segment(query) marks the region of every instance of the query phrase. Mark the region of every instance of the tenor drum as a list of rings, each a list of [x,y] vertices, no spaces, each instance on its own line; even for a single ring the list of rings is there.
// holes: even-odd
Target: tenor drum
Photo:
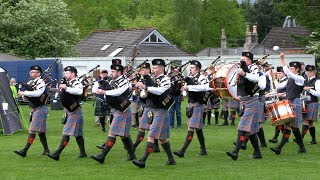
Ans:
[[[236,71],[238,68],[238,66],[239,65],[231,63],[233,64],[229,64],[221,65],[217,70],[213,77],[213,80],[210,85],[214,90],[215,94],[221,98],[226,98],[231,97],[235,99],[239,100],[239,97],[237,95],[237,86],[235,82],[236,78],[237,78]]]
[[[286,123],[290,122],[295,119],[295,115],[290,103],[289,100],[281,100],[283,101],[274,102],[273,104],[269,104],[268,107],[269,115],[271,122],[272,125],[275,126],[281,125]]]

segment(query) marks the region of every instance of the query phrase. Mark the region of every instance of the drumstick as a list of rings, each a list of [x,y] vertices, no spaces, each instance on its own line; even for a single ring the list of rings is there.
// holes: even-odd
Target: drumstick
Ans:
[[[232,84],[231,83],[233,79],[237,73],[238,72],[235,72],[232,77],[228,83],[228,84]]]

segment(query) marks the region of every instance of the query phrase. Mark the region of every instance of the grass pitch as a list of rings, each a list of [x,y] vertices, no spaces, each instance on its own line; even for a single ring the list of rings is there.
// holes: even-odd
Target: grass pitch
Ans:
[[[204,128],[205,139],[208,153],[208,156],[202,157],[198,155],[200,147],[196,135],[188,148],[184,158],[179,158],[175,156],[177,162],[177,166],[168,166],[164,165],[167,158],[162,148],[160,153],[154,153],[149,156],[145,169],[139,169],[130,162],[126,161],[126,152],[123,148],[122,140],[118,137],[114,147],[107,156],[104,165],[100,164],[90,158],[77,159],[79,152],[74,136],[70,138],[70,142],[60,156],[60,161],[55,161],[45,156],[38,156],[42,151],[42,146],[37,135],[33,144],[29,150],[26,158],[22,158],[12,152],[14,150],[23,148],[27,139],[27,131],[18,132],[11,136],[6,136],[0,135],[0,179],[318,179],[319,175],[318,168],[320,164],[320,149],[319,144],[313,145],[307,144],[311,139],[308,133],[304,140],[307,151],[306,154],[297,154],[298,147],[290,137],[290,142],[286,144],[282,151],[281,155],[276,155],[268,149],[276,144],[268,143],[268,148],[262,148],[262,152],[263,158],[258,160],[249,159],[254,150],[249,142],[246,150],[240,150],[238,161],[234,161],[226,155],[226,151],[231,151],[234,147],[233,142],[237,135],[236,126],[223,126],[209,125]],[[95,146],[104,142],[107,137],[107,133],[101,133],[101,128],[94,126],[95,118],[93,114],[94,108],[89,100],[89,103],[84,103],[83,108],[85,121],[84,132],[85,144],[88,155],[101,153]],[[48,131],[47,135],[49,147],[52,152],[56,150],[60,142],[63,125],[60,122],[63,112],[62,110],[52,110],[49,105],[49,116],[47,120]],[[185,112],[185,101],[182,107],[183,121],[183,125],[182,129],[174,129],[170,131],[170,139],[172,150],[177,150],[181,148],[184,142],[187,131]],[[267,140],[273,136],[274,128],[268,121],[264,126],[265,134]],[[145,148],[146,137],[137,149],[136,154],[139,159],[142,156]],[[21,106],[22,115],[28,120],[29,110],[27,105]],[[134,142],[138,129],[131,129],[131,136]],[[319,137],[319,130],[316,135]],[[219,119],[221,124],[223,119]],[[315,127],[318,128],[318,122]]]

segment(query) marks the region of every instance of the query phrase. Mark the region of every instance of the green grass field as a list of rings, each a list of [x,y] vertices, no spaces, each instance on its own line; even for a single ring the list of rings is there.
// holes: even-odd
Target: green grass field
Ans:
[[[29,150],[26,158],[23,158],[13,153],[13,150],[23,148],[26,142],[28,132],[26,131],[16,133],[11,136],[6,136],[0,135],[0,140],[1,144],[0,149],[0,179],[111,179],[223,179],[319,179],[318,167],[320,166],[320,149],[319,144],[315,145],[306,144],[311,140],[309,133],[304,140],[306,145],[307,153],[302,155],[297,153],[298,148],[291,138],[282,151],[281,155],[277,156],[268,149],[275,144],[268,143],[268,148],[262,148],[263,159],[259,160],[249,159],[254,150],[249,142],[246,150],[240,150],[238,161],[234,161],[226,155],[226,151],[230,151],[234,148],[233,143],[237,134],[236,126],[232,127],[210,125],[205,127],[204,130],[206,141],[208,156],[202,157],[198,156],[199,150],[199,143],[196,136],[187,151],[184,158],[176,158],[177,166],[165,166],[166,156],[162,148],[160,153],[150,155],[145,169],[139,169],[130,162],[126,161],[126,152],[119,137],[118,138],[115,145],[107,156],[104,165],[100,164],[90,158],[78,159],[79,150],[74,138],[70,138],[70,142],[60,156],[60,161],[55,161],[45,156],[38,156],[42,151],[42,146],[37,135],[33,144]],[[106,139],[108,133],[101,133],[101,127],[94,127],[94,121],[92,101],[83,105],[85,120],[85,125],[84,129],[86,150],[88,155],[95,154],[101,152],[94,146],[103,143]],[[60,122],[62,114],[62,110],[50,110],[47,121],[48,131],[47,135],[49,147],[51,151],[55,151],[60,142],[63,125]],[[172,129],[170,139],[172,150],[178,150],[183,145],[187,131],[185,113],[184,108],[182,108],[183,117],[183,129]],[[266,138],[267,140],[273,136],[274,129],[268,121],[264,126]],[[136,154],[139,159],[142,156],[145,148],[145,140],[137,149]],[[29,112],[29,108],[25,105],[21,106],[23,117],[28,118]],[[131,129],[131,135],[134,141],[137,133],[137,129]],[[316,135],[319,137],[319,130]]]

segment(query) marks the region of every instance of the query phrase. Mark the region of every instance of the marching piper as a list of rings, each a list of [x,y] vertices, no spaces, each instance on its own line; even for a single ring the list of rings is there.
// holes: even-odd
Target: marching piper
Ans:
[[[207,155],[203,130],[202,130],[204,126],[203,121],[204,104],[207,104],[207,99],[205,99],[206,92],[210,91],[208,80],[204,75],[200,74],[201,66],[201,62],[194,60],[190,62],[189,70],[190,74],[186,79],[186,85],[182,87],[182,91],[183,90],[188,92],[188,98],[187,117],[189,118],[188,123],[188,131],[185,142],[183,146],[180,150],[174,152],[175,155],[179,157],[184,157],[186,150],[193,139],[194,132],[195,130],[200,144],[200,156],[204,156]]]
[[[26,157],[27,152],[31,145],[32,145],[37,132],[41,142],[43,146],[43,151],[42,155],[46,155],[46,154],[50,153],[47,142],[46,134],[47,130],[46,121],[48,113],[48,109],[46,103],[48,95],[46,90],[46,86],[44,81],[41,77],[42,72],[42,68],[38,65],[30,66],[30,81],[25,85],[26,89],[25,91],[19,91],[17,95],[26,97],[29,101],[29,106],[31,107],[30,118],[29,135],[25,147],[21,150],[14,150],[14,152],[22,157]]]
[[[60,155],[69,142],[70,136],[74,136],[78,145],[80,152],[78,158],[83,158],[87,157],[85,149],[83,133],[83,128],[84,120],[83,115],[82,108],[80,104],[81,100],[81,96],[83,92],[83,86],[79,80],[78,82],[77,75],[77,69],[72,66],[68,66],[63,69],[65,73],[64,78],[59,87],[60,90],[59,95],[66,114],[64,125],[63,129],[61,142],[57,150],[52,154],[47,154],[47,156],[57,161],[60,159]]]
[[[112,78],[111,82],[104,82],[110,85],[110,87],[103,89],[97,89],[96,92],[98,94],[103,94],[109,97],[106,97],[108,103],[109,103],[113,117],[112,123],[111,123],[107,140],[104,146],[101,154],[95,155],[91,155],[90,157],[99,163],[103,164],[106,156],[113,147],[116,142],[116,136],[120,136],[124,146],[128,153],[127,161],[130,161],[136,158],[135,154],[133,150],[133,146],[132,141],[130,135],[130,130],[131,116],[129,96],[130,92],[129,91],[129,84],[128,80],[124,77],[123,73],[124,69],[121,64],[111,64],[111,70]]]
[[[168,76],[164,75],[165,64],[164,60],[160,59],[154,59],[152,62],[152,76],[154,76],[145,82],[146,83],[138,82],[136,85],[137,88],[143,89],[147,92],[146,101],[146,107],[148,107],[152,116],[153,120],[152,124],[149,127],[148,139],[146,144],[146,148],[143,157],[139,160],[133,160],[132,163],[140,168],[145,168],[145,164],[148,157],[153,151],[154,147],[154,143],[155,139],[159,139],[160,142],[167,155],[168,159],[165,165],[175,165],[176,163],[173,156],[170,143],[168,139],[170,134],[169,132],[170,128],[169,126],[170,122],[168,109],[172,106],[174,102],[173,98],[169,94],[169,90],[171,85],[170,80]]]

